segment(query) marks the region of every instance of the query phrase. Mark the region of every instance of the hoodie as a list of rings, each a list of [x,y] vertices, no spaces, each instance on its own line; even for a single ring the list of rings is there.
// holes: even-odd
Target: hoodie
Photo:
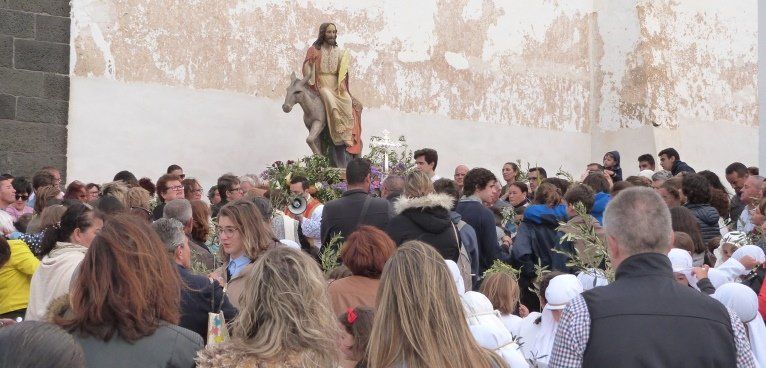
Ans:
[[[452,224],[450,211],[455,200],[449,195],[433,193],[422,197],[409,198],[401,196],[395,203],[394,207],[397,214],[390,221],[386,231],[398,246],[409,240],[417,240],[422,241],[432,246],[447,260],[457,261],[459,257],[459,245],[456,231]]]
[[[720,235],[718,223],[720,217],[716,209],[708,204],[686,204],[685,207],[692,211],[700,227],[700,231],[704,242],[706,244],[712,239]]]
[[[596,193],[594,199],[595,199],[591,215],[598,220],[599,224],[603,225],[603,216],[606,209],[608,203],[611,199],[611,195],[603,192],[598,192],[600,193]]]
[[[72,276],[82,261],[88,248],[80,245],[64,242],[57,242],[53,249],[42,260],[39,267],[32,277],[30,288],[30,295],[29,302],[26,313],[25,320],[43,320],[49,305],[53,300],[69,292]]]
[[[609,170],[614,172],[614,175],[612,177],[613,182],[623,181],[622,172],[622,170],[620,166],[620,155],[618,151],[609,151],[611,152],[607,152],[607,154],[612,156],[616,162],[614,166],[610,168],[609,167],[605,167],[605,169]]]

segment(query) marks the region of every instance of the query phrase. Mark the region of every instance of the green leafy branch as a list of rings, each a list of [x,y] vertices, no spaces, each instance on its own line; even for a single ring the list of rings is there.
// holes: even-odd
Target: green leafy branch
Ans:
[[[340,246],[343,241],[343,236],[339,233],[335,233],[331,238],[328,244],[325,245],[323,250],[320,254],[320,265],[323,271],[327,274],[334,269],[339,266],[340,266],[339,255]]]
[[[600,269],[605,266],[605,273],[608,280],[614,281],[614,270],[611,264],[607,248],[601,236],[596,232],[595,221],[587,212],[585,207],[581,201],[574,204],[574,210],[578,216],[586,220],[582,223],[560,222],[557,230],[565,234],[560,239],[560,243],[569,242],[582,245],[579,250],[576,245],[574,254],[553,248],[553,251],[568,256],[569,260],[567,266],[581,271],[593,268]],[[590,219],[594,221],[587,221]]]
[[[521,271],[516,269],[504,262],[496,259],[493,263],[491,267],[486,270],[485,271],[482,276],[485,278],[492,274],[499,273],[505,273],[513,275],[517,279],[519,278]]]

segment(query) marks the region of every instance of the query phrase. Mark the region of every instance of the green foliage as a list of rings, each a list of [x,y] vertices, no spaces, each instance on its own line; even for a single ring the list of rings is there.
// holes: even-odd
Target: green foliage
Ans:
[[[576,181],[572,174],[568,172],[563,170],[560,166],[556,174],[557,177],[563,177],[563,178],[571,183],[575,183]]]
[[[537,280],[531,284],[529,290],[536,294],[539,294],[539,283],[544,275],[551,272],[548,266],[543,266],[539,259],[534,268],[535,274],[534,280]]]
[[[496,259],[493,263],[492,266],[485,271],[482,276],[485,278],[492,274],[497,273],[506,273],[511,274],[518,279],[520,275],[520,270],[516,270],[511,266],[504,262]]]
[[[339,252],[340,246],[343,242],[343,238],[340,233],[335,233],[331,238],[328,244],[324,248],[322,252],[319,257],[322,270],[327,274],[334,269],[340,265],[339,256]]]
[[[600,268],[605,265],[605,274],[610,282],[614,280],[614,271],[609,257],[607,248],[602,239],[597,233],[593,221],[585,221],[582,223],[571,224],[573,223],[560,222],[557,230],[565,233],[561,238],[561,243],[566,242],[579,242],[583,244],[583,250],[581,253],[575,246],[575,254],[555,249],[552,251],[567,255],[569,259],[567,266],[581,271],[591,268]],[[574,203],[574,209],[578,216],[584,219],[593,218],[587,212],[584,205],[580,202]]]
[[[341,170],[331,167],[327,157],[320,155],[313,155],[311,156],[306,156],[297,161],[288,160],[288,162],[276,161],[261,174],[262,178],[269,181],[270,191],[270,199],[274,208],[283,208],[287,205],[290,194],[289,191],[290,180],[296,176],[303,176],[308,179],[312,195],[324,203],[340,197],[343,192],[332,185],[342,182]]]
[[[512,206],[508,206],[501,209],[502,218],[503,218],[500,226],[505,228],[507,224],[513,222],[515,223],[517,214],[514,207]]]

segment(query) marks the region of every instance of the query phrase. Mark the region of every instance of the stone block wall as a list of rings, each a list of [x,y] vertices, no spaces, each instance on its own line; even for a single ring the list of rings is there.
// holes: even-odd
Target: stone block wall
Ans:
[[[66,170],[66,162],[69,86],[70,3],[66,0],[0,0],[0,173],[30,176],[42,166],[54,166],[61,169],[62,173]]]

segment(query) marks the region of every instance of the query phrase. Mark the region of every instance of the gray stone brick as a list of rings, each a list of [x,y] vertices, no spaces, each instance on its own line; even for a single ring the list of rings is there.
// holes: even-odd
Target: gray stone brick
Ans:
[[[69,76],[65,75],[62,75],[46,73],[44,79],[44,97],[50,99],[64,100],[68,100],[69,96]]]
[[[0,120],[0,137],[14,137],[7,142],[18,142],[19,144],[10,143],[8,147],[5,147],[8,151],[22,153],[35,153],[33,152],[56,154],[61,154],[66,152],[67,127],[40,123],[35,123],[21,122],[10,120]]]
[[[35,13],[41,13],[58,16],[69,17],[71,8],[68,0],[0,0],[0,6],[3,6],[9,9]]]
[[[53,100],[25,97],[18,97],[16,112],[16,120],[30,122],[34,122],[58,124],[66,125],[68,118],[68,101]]]
[[[36,18],[36,33],[35,37],[37,40],[44,41],[62,43],[68,44],[70,41],[70,18],[53,16],[37,15]]]
[[[15,50],[14,57],[14,65],[18,69],[49,72],[61,74],[69,74],[69,45],[30,40],[16,39],[14,41]]]
[[[9,35],[21,38],[33,38],[35,34],[35,15],[33,14],[26,13],[9,10],[0,9],[0,34]]]
[[[12,69],[8,68],[0,68],[0,94],[8,94],[16,96],[42,97],[44,89],[43,86],[43,73]]]
[[[6,151],[0,151],[0,172],[6,172],[16,176],[24,176],[31,178],[34,173],[42,167],[49,166],[60,168],[62,178],[65,178],[66,156],[64,153],[59,154],[41,153],[29,153]]]
[[[16,97],[8,95],[4,95],[0,94],[0,119],[15,119],[16,101]]]
[[[0,36],[0,67],[13,67],[13,36]]]

